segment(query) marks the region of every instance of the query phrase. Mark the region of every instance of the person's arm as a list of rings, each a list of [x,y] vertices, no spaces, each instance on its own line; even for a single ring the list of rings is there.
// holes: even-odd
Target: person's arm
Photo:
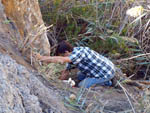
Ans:
[[[49,63],[66,63],[69,62],[67,63],[71,62],[70,58],[69,57],[55,56],[40,56],[42,57],[38,60]]]
[[[70,63],[71,61],[69,57],[55,56],[51,57],[53,56],[41,56],[41,55],[37,53],[33,55],[39,60],[47,63]],[[66,69],[61,72],[61,77],[60,75],[59,79],[64,80],[68,77],[69,73],[69,70]]]
[[[71,63],[67,63],[66,66],[66,70],[67,70],[71,71],[69,70],[74,69],[76,68],[76,64],[75,66],[71,61]]]
[[[34,56],[40,61],[48,63],[70,63],[71,61],[69,57],[57,56],[42,56],[38,53],[35,53]]]

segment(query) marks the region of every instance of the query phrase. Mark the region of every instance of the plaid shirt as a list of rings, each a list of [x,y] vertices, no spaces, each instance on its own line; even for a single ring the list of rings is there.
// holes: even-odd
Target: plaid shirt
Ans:
[[[88,77],[94,77],[99,78],[97,77],[104,78],[102,77],[107,78],[109,76],[113,76],[115,72],[115,67],[114,65],[110,60],[94,51],[87,47],[74,47],[74,48],[71,55],[69,57],[72,62],[73,63],[68,63],[67,69],[69,69],[70,65],[72,64],[76,65],[77,68]]]

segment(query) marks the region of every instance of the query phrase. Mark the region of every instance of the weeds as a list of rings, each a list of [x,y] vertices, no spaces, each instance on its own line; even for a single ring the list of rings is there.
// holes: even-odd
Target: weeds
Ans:
[[[137,77],[142,75],[142,79],[149,80],[150,57],[149,56],[150,48],[149,44],[150,44],[149,38],[150,32],[149,33],[150,18],[149,20],[150,13],[150,9],[149,5],[146,1],[138,0],[139,1],[131,0],[88,0],[82,1],[78,0],[55,0],[51,1],[47,0],[43,2],[39,0],[41,4],[41,10],[43,14],[43,18],[48,25],[53,24],[53,28],[55,33],[53,33],[53,39],[58,41],[54,41],[56,43],[64,39],[70,41],[73,45],[78,46],[88,46],[113,60],[128,76],[132,78]],[[85,105],[86,97],[83,100],[83,94],[85,91],[83,88],[78,95],[76,101],[70,102],[69,98],[66,98],[67,104],[68,106],[78,108],[81,110]],[[142,96],[146,97],[141,99],[141,103],[145,110],[141,112],[148,113],[150,108],[148,104],[146,104],[150,101],[145,102],[149,96],[145,92]],[[98,105],[93,108],[93,113],[101,107]],[[138,5],[138,9],[140,12],[135,11]],[[134,109],[136,109],[132,107],[132,111],[135,112]],[[132,12],[134,7],[134,15]],[[127,110],[127,112],[131,112],[131,110]],[[129,9],[132,8],[132,10]]]

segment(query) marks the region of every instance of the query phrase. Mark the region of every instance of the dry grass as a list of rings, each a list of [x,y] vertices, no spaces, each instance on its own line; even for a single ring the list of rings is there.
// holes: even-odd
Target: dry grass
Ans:
[[[125,0],[127,1],[119,0],[94,0],[78,1],[77,5],[74,0],[68,2],[68,0],[60,0],[60,2],[56,12],[60,15],[62,14],[68,23],[69,23],[70,19],[71,18],[76,25],[77,19],[81,19],[85,22],[88,22],[89,25],[85,28],[86,30],[83,34],[79,34],[74,36],[70,35],[67,32],[70,30],[71,32],[75,29],[70,29],[66,31],[65,32],[64,26],[57,31],[57,28],[62,26],[56,26],[61,24],[57,14],[54,16],[56,17],[54,21],[52,21],[56,23],[51,23],[49,24],[54,24],[53,28],[55,32],[54,34],[53,32],[53,39],[57,40],[60,35],[61,37],[61,29],[63,29],[64,31],[65,36],[64,37],[69,40],[72,41],[76,42],[80,44],[87,44],[86,41],[93,40],[89,43],[94,43],[95,39],[95,37],[104,40],[109,37],[113,36],[113,33],[118,35],[120,36],[124,36],[129,38],[132,37],[136,38],[138,41],[138,46],[136,46],[134,51],[131,51],[129,55],[125,57],[117,59],[118,61],[120,60],[123,64],[120,63],[120,67],[122,67],[126,64],[128,69],[130,64],[130,63],[134,62],[134,66],[135,66],[132,71],[131,78],[135,75],[136,75],[137,71],[141,69],[140,67],[142,67],[146,68],[145,74],[144,75],[144,79],[148,78],[149,72],[150,60],[149,56],[150,50],[150,45],[149,47],[150,42],[149,39],[150,33],[149,28],[150,30],[150,19],[149,21],[150,12],[148,7],[149,3],[146,2],[148,1],[138,0]],[[143,97],[139,103],[140,105],[141,103],[141,108],[135,108],[131,105],[133,104],[134,105],[128,97],[128,94],[126,94],[126,90],[123,88],[129,102],[132,107],[132,112],[140,111],[139,112],[139,113],[143,112],[144,113],[149,113],[150,106],[149,95],[149,91],[146,85],[144,87],[145,90],[141,93],[140,92],[141,97]],[[144,14],[136,18],[130,17],[131,16],[126,15],[126,11],[131,8],[135,6],[139,6],[140,5],[144,7]],[[71,9],[76,8],[85,8],[85,11],[88,6],[92,7],[94,13],[90,15],[83,15],[79,12],[76,12],[80,14],[81,15],[74,14],[71,10]],[[54,1],[47,1],[44,5],[44,9],[47,4],[52,6]],[[51,71],[52,70],[44,68],[46,74],[47,74],[51,72]],[[44,13],[53,10],[53,6],[52,8],[48,8]],[[98,107],[96,106],[93,110],[95,111],[99,109],[99,105]],[[44,17],[48,17],[50,15],[44,15]],[[127,111],[124,112],[131,112],[131,110]],[[125,61],[130,61],[128,62],[123,62]],[[71,24],[68,24],[68,26],[71,25]],[[83,13],[89,12],[87,11]],[[51,67],[46,67],[49,68]],[[103,106],[102,109],[104,108]]]

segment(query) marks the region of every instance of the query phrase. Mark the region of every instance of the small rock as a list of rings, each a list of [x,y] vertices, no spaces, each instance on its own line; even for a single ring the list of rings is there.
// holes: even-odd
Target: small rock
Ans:
[[[72,100],[75,100],[76,99],[76,95],[72,94],[71,94],[69,98]]]

